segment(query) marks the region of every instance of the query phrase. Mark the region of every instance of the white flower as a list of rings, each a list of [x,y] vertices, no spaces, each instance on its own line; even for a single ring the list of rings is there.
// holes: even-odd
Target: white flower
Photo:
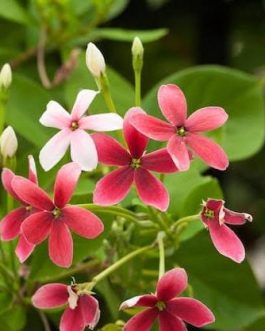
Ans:
[[[86,54],[86,63],[89,70],[92,74],[93,76],[97,78],[100,77],[101,73],[104,73],[106,68],[105,61],[103,56],[99,49],[92,43],[90,42],[87,47]]]
[[[16,152],[18,147],[18,143],[16,135],[12,127],[10,126],[8,126],[3,132],[0,139],[0,147],[1,153],[4,158],[10,157],[10,158],[14,156]]]
[[[7,62],[2,68],[0,72],[0,88],[2,88],[2,87],[6,89],[11,85],[12,79],[12,71],[10,66]]]

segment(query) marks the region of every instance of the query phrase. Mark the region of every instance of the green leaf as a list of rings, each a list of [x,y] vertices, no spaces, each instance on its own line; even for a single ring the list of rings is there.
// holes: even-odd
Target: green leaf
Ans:
[[[32,20],[24,8],[15,0],[1,0],[0,3],[0,16],[8,20],[23,24],[28,24],[32,23]]]
[[[229,115],[229,119],[226,125],[221,129],[215,130],[214,135],[221,142],[231,161],[244,159],[253,155],[262,147],[264,140],[265,125],[264,124],[264,111],[263,90],[261,84],[252,76],[243,73],[239,71],[218,66],[202,66],[194,68],[183,70],[168,77],[155,86],[152,90],[146,97],[143,104],[143,108],[152,115],[161,116],[157,104],[157,90],[161,84],[173,83],[179,85],[183,90],[187,99],[189,111],[192,112],[202,107],[214,105],[223,107]]]
[[[1,314],[0,315],[0,321],[1,329],[3,330],[14,331],[18,331],[23,330],[24,327],[26,323],[26,314],[25,310],[21,307],[17,305],[13,305],[10,309]]]
[[[110,20],[116,17],[123,12],[128,5],[129,4],[129,0],[114,0],[111,2],[113,2],[109,12],[108,15],[108,20]]]

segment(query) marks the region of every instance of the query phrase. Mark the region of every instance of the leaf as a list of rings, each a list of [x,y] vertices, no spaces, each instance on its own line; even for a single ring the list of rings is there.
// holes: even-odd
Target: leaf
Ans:
[[[1,329],[3,330],[14,331],[18,331],[23,330],[24,327],[26,323],[26,314],[25,310],[21,307],[17,305],[13,305],[10,309],[1,314],[0,315],[0,321]]]
[[[112,0],[113,3],[108,14],[108,20],[110,20],[116,17],[123,12],[128,5],[129,4],[129,0]]]
[[[28,24],[32,23],[32,20],[25,9],[15,0],[1,0],[0,3],[0,16],[8,20],[23,24]]]

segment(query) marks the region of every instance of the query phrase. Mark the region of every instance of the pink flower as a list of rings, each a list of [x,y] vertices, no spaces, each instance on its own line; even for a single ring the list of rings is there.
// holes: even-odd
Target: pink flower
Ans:
[[[38,211],[25,201],[19,197],[13,188],[11,184],[16,175],[10,170],[6,168],[2,170],[2,182],[5,189],[13,198],[19,202],[22,206],[12,211],[5,216],[0,223],[0,227],[1,239],[7,241],[15,239],[17,237],[19,237],[18,243],[15,252],[21,263],[22,263],[30,256],[33,251],[35,246],[27,241],[25,237],[21,231],[21,226],[24,221],[28,216],[32,215]],[[35,164],[33,157],[29,155],[28,159],[29,163],[29,172],[28,176],[29,180],[37,185],[38,182]]]
[[[98,160],[95,144],[89,134],[84,131],[86,130],[103,131],[109,131],[121,129],[123,124],[123,120],[119,115],[111,113],[109,114],[99,114],[87,116],[84,116],[84,114],[98,92],[91,90],[83,90],[79,92],[70,115],[60,104],[54,101],[49,102],[46,110],[40,118],[40,123],[48,127],[58,128],[60,132],[50,139],[42,149],[40,153],[40,162],[43,168],[47,171],[50,169],[60,161],[64,155],[69,145],[70,145],[71,155],[72,160],[80,165],[82,170],[89,171],[96,168]]]
[[[161,182],[149,172],[154,171],[161,173],[170,173],[178,171],[166,149],[161,149],[145,155],[145,149],[148,143],[148,139],[134,128],[129,122],[134,113],[141,114],[145,112],[137,108],[133,108],[127,112],[124,123],[124,136],[129,149],[127,150],[111,137],[101,134],[94,134],[93,137],[98,151],[99,161],[104,164],[112,166],[114,165],[119,167],[117,170],[113,171],[101,179],[95,187],[93,202],[100,205],[112,205],[118,203],[125,198],[134,182],[140,198],[145,204],[153,206],[163,211],[168,208],[169,200],[168,192]]]
[[[243,245],[239,238],[236,235],[226,224],[239,225],[246,223],[246,221],[252,221],[252,216],[248,214],[244,213],[238,213],[230,210],[224,207],[224,200],[219,200],[209,199],[203,203],[203,208],[200,215],[203,223],[209,230],[210,235],[212,240],[215,247],[219,252],[221,254],[233,260],[238,263],[240,263],[244,260],[245,256],[245,250]]]
[[[103,230],[104,226],[98,217],[92,213],[80,207],[72,206],[67,204],[70,200],[73,193],[81,172],[80,166],[76,163],[70,163],[63,166],[59,171],[56,178],[54,190],[54,201],[39,187],[30,181],[22,177],[15,177],[12,182],[12,186],[18,197],[40,211],[26,218],[22,224],[21,228],[24,235],[31,244],[38,245],[49,236],[49,255],[51,260],[60,267],[70,267],[72,263],[73,251],[73,243],[71,234],[69,229],[81,236],[90,239],[97,237]]]
[[[185,322],[197,327],[202,327],[215,321],[213,313],[202,303],[196,299],[185,297],[176,297],[184,291],[188,284],[187,281],[187,275],[184,269],[180,268],[176,268],[169,271],[162,276],[158,282],[155,294],[150,294],[134,297],[122,303],[120,309],[125,309],[133,307],[143,307],[147,309],[137,314],[128,321],[124,327],[123,331],[149,331],[156,318],[158,318],[160,331],[170,331],[174,330],[181,331],[188,331],[184,323]]]
[[[98,302],[94,297],[88,294],[79,294],[76,289],[75,285],[69,286],[63,284],[55,283],[45,285],[38,289],[32,298],[32,302],[35,307],[42,309],[48,309],[60,307],[66,305],[68,305],[63,314],[60,321],[60,331],[83,331],[87,327],[93,329],[99,321],[100,313]]]
[[[167,149],[178,169],[182,171],[188,170],[190,166],[190,159],[189,150],[191,150],[201,158],[205,163],[214,168],[221,170],[225,170],[228,166],[229,161],[225,153],[222,148],[210,139],[203,136],[199,133],[216,129],[225,123],[228,117],[227,113],[221,107],[208,107],[202,108],[194,112],[187,119],[187,106],[185,96],[178,86],[169,84],[161,86],[158,92],[158,102],[162,112],[168,122],[163,121],[152,116],[144,114],[137,114],[131,119],[131,123],[142,133],[150,138],[160,141],[168,141]]]

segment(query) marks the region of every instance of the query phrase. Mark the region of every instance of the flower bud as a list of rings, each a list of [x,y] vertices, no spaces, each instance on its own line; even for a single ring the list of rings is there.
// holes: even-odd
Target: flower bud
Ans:
[[[139,37],[135,37],[133,41],[132,48],[132,52],[133,56],[139,57],[138,56],[142,57],[144,52],[143,44],[142,43]]]
[[[87,47],[86,54],[86,63],[89,70],[95,78],[99,78],[102,72],[103,73],[104,73],[106,68],[105,61],[103,56],[99,49],[92,43],[90,42]]]
[[[7,62],[2,68],[0,74],[0,88],[8,89],[11,84],[12,80],[12,71],[10,66]]]
[[[8,126],[3,132],[0,139],[0,147],[1,153],[4,159],[9,158],[7,157],[11,158],[15,156],[18,147],[18,143],[16,135],[12,127],[10,126]]]

